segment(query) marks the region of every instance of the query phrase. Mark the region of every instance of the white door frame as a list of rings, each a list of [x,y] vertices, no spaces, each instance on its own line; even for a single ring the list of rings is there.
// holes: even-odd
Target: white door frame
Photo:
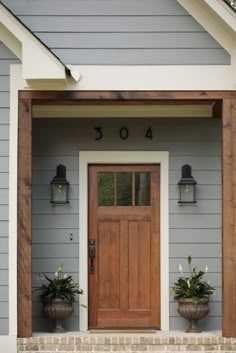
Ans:
[[[161,282],[161,330],[165,331],[169,331],[169,223],[168,219],[169,212],[168,199],[169,201],[168,193],[169,185],[168,181],[169,169],[169,152],[147,151],[81,151],[79,154],[79,234],[80,241],[79,252],[79,269],[80,287],[84,290],[84,294],[80,298],[80,331],[88,331],[88,246],[87,248],[88,240],[88,164],[160,164],[160,200],[161,204],[160,211],[160,244]]]

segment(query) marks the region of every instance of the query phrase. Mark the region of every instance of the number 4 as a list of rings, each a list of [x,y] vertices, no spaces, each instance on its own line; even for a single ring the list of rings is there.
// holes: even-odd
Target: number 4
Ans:
[[[146,138],[150,139],[151,140],[152,140],[152,136],[153,138],[152,133],[152,129],[153,128],[149,127],[146,132],[145,137]]]

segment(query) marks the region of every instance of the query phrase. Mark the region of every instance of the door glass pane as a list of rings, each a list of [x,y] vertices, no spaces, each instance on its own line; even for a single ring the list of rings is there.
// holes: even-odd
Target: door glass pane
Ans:
[[[114,173],[98,173],[98,205],[101,206],[114,206]]]
[[[117,206],[132,206],[132,173],[117,173]]]
[[[137,173],[135,173],[135,205],[138,206],[149,206],[150,204],[150,173],[148,172],[142,172],[144,173],[139,172]]]

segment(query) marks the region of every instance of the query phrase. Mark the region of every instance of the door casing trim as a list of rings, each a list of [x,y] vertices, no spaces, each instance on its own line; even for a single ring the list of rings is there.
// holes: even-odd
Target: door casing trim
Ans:
[[[161,268],[160,279],[161,291],[160,296],[161,300],[161,331],[169,331],[169,194],[169,152],[165,151],[81,151],[79,154],[79,228],[80,232],[79,237],[80,241],[79,254],[79,267],[80,287],[84,290],[84,294],[80,298],[80,331],[88,331],[88,325],[88,251],[87,245],[88,241],[88,164],[160,164],[160,200],[161,204],[160,211],[160,258]]]

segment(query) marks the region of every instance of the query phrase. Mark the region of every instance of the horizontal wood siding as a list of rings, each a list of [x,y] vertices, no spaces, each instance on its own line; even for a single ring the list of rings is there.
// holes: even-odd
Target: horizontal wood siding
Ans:
[[[15,0],[2,0],[6,5],[66,64],[95,65],[189,65],[197,64],[202,65],[221,65],[230,63],[230,56],[183,8],[176,0],[132,0],[124,1],[114,0],[110,1],[102,0],[76,1],[72,0],[33,1],[21,0],[20,2]]]
[[[221,264],[221,123],[218,119],[78,119],[34,119],[33,124],[33,280],[33,288],[38,285],[37,273],[46,272],[53,276],[58,264],[64,263],[65,272],[70,273],[77,279],[79,279],[79,168],[79,150],[147,150],[170,151],[169,191],[170,229],[169,233],[170,243],[169,247],[170,257],[170,284],[172,285],[179,274],[178,267],[180,262],[187,272],[186,256],[192,254],[195,264],[203,268],[207,264],[209,268],[207,278],[216,288],[216,293],[211,304],[209,317],[200,323],[201,327],[208,330],[221,328],[221,306],[222,298],[221,289],[222,283]],[[60,163],[65,164],[67,168],[67,178],[70,183],[70,204],[63,206],[52,206],[49,201],[50,182],[55,174],[56,166]],[[192,164],[193,174],[197,182],[197,205],[181,206],[177,205],[178,197],[178,189],[177,184],[181,176],[181,166],[186,163]],[[178,315],[176,311],[176,305],[170,296],[170,329],[183,329],[186,323]],[[35,331],[49,328],[48,323],[42,319],[37,298],[34,298],[35,303],[33,307],[33,325]],[[79,327],[78,307],[76,307],[73,317],[66,322],[67,329],[76,331]],[[104,138],[98,142],[94,140],[96,126],[101,126],[104,131]],[[125,125],[129,130],[129,139],[121,140],[119,136],[119,129]],[[153,132],[153,140],[145,139],[146,129],[151,125]]]
[[[8,228],[9,214],[8,210],[9,198],[9,111],[10,81],[9,76],[11,63],[17,63],[17,59],[7,48],[7,47],[0,42],[0,335],[8,334],[9,314],[9,308],[8,304],[9,300],[8,289],[8,268],[9,264],[8,251]]]

